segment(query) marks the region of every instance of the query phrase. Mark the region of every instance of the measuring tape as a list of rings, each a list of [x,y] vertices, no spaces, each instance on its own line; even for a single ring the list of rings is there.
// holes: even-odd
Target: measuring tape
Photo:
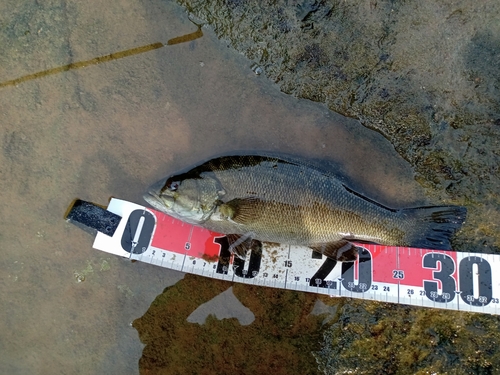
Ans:
[[[105,252],[166,268],[211,278],[254,285],[330,295],[334,297],[346,297],[426,307],[493,314],[500,314],[500,255],[468,253],[366,244],[358,244],[358,259],[351,263],[340,263],[325,257],[305,247],[264,243],[261,252],[248,254],[245,260],[233,256],[229,250],[229,244],[225,236],[181,221],[160,212],[129,202],[113,198],[106,209],[80,200],[71,208],[67,217],[69,221],[82,224],[98,230],[93,247]]]

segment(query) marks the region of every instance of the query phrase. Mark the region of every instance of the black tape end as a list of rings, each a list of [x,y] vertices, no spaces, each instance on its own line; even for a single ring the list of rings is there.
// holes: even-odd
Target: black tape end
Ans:
[[[86,231],[94,235],[98,232],[104,233],[109,236],[113,236],[120,222],[121,217],[109,211],[104,207],[100,205],[78,199],[75,199],[71,204],[65,214],[65,219],[69,222]]]

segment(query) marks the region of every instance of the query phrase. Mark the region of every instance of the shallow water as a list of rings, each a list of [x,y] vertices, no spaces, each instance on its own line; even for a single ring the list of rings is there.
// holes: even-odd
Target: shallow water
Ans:
[[[217,40],[211,30],[203,29],[203,38],[167,46],[167,40],[197,31],[181,8],[170,2],[155,1],[146,3],[128,1],[23,3],[7,1],[0,4],[0,43],[3,47],[0,63],[0,111],[1,115],[0,191],[1,209],[0,298],[2,302],[0,326],[0,372],[12,374],[95,373],[137,373],[142,346],[130,322],[143,314],[158,293],[184,276],[179,273],[116,258],[91,249],[93,237],[62,220],[65,210],[75,197],[104,204],[112,196],[142,203],[141,196],[148,185],[169,173],[216,154],[237,150],[264,150],[329,161],[339,166],[357,188],[386,204],[398,206],[422,201],[424,195],[413,180],[413,171],[382,136],[364,128],[358,122],[332,113],[323,105],[293,98],[282,93],[262,75],[257,76],[251,68],[252,62]],[[113,57],[91,65],[95,58],[159,42],[166,46],[146,52]],[[29,75],[64,66],[70,66],[52,74]],[[89,67],[76,66],[78,61],[89,61]]]

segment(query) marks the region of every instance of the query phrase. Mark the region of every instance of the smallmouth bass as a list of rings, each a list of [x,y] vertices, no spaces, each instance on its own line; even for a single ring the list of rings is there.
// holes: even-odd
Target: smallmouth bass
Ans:
[[[231,251],[243,259],[248,250],[255,248],[255,240],[293,245],[307,246],[335,260],[352,261],[356,259],[357,249],[350,241],[367,242],[385,245],[444,250],[450,250],[450,237],[460,228],[466,217],[466,208],[459,206],[443,206],[394,209],[386,207],[352,190],[332,174],[296,161],[267,156],[248,155],[244,156],[225,156],[210,160],[186,172],[171,176],[158,182],[150,187],[144,198],[152,207],[181,220],[227,235]]]

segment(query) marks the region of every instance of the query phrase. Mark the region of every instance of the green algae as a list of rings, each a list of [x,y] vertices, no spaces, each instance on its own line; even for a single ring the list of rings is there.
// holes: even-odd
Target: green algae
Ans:
[[[108,261],[104,259],[101,262],[100,267],[100,271],[107,271],[111,269],[111,267]]]
[[[188,274],[185,278],[173,286],[166,289],[152,304],[144,316],[132,322],[145,346],[139,365],[141,374],[261,374],[265,373],[282,374],[318,374],[316,362],[312,352],[320,349],[319,345],[323,317],[309,315],[318,297],[313,294],[238,284],[217,280],[212,280]],[[204,324],[190,323],[185,319],[201,304],[208,301],[229,288],[232,284],[235,296],[255,314],[255,320],[251,325],[242,326],[236,318],[219,320],[210,315]]]
[[[87,260],[86,263],[86,267],[79,270],[74,270],[73,274],[77,283],[79,283],[89,279],[91,277],[101,277],[103,272],[109,271],[111,268],[110,262],[110,258],[97,258],[99,259]]]
[[[74,275],[76,282],[80,283],[81,282],[85,281],[88,277],[89,275],[94,273],[94,268],[91,261],[87,259],[87,266],[79,271],[74,271]]]

